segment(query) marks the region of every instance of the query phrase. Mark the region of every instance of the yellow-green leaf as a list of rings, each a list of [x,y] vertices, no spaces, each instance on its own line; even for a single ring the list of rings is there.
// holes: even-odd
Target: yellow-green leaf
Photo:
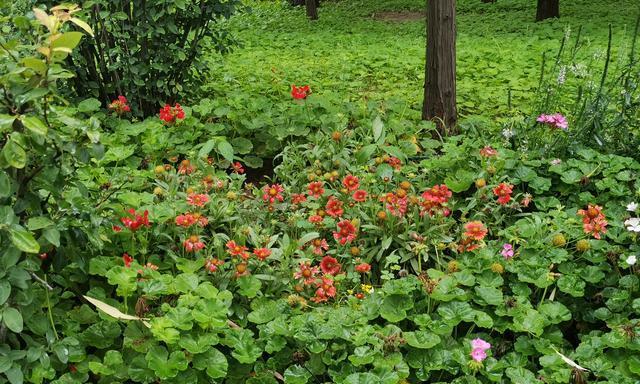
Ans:
[[[47,128],[46,124],[37,117],[33,116],[29,116],[23,117],[21,119],[22,124],[28,129],[35,134],[43,136],[47,134]]]
[[[69,52],[75,48],[79,43],[83,35],[81,32],[74,31],[68,32],[62,34],[51,43],[51,48],[55,51],[62,51]]]
[[[101,311],[105,313],[110,316],[120,320],[135,320],[142,321],[144,325],[150,328],[150,324],[146,321],[147,319],[134,316],[123,313],[120,310],[101,301],[87,296],[83,296],[83,297]]]
[[[72,18],[68,21],[70,21],[75,24],[86,32],[93,37],[94,35],[92,28],[87,23],[80,19],[76,18]]]
[[[28,253],[39,253],[40,247],[38,243],[35,239],[32,233],[21,227],[10,228],[10,237],[13,244],[22,251]]]

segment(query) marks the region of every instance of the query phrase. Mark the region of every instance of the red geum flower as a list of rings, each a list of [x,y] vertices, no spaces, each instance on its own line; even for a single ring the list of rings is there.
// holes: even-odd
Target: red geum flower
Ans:
[[[118,225],[113,225],[112,228],[113,231],[117,233],[117,232],[121,232],[123,228]]]
[[[112,101],[108,106],[108,109],[120,116],[124,114],[130,112],[130,106],[127,104],[128,102],[125,96],[119,95],[117,99]]]
[[[422,198],[433,203],[441,205],[447,203],[451,197],[452,193],[444,183],[440,185],[436,185],[421,194]]]
[[[339,231],[334,231],[333,234],[334,239],[343,245],[352,241],[357,237],[355,227],[350,220],[343,220],[336,224]]]
[[[359,187],[359,181],[358,177],[352,175],[349,175],[345,176],[342,182],[342,184],[346,189],[350,191],[354,191],[358,189]]]
[[[603,218],[598,217],[594,219],[588,223],[583,223],[583,229],[586,234],[590,234],[597,239],[601,239],[601,234],[605,234],[607,230],[606,227],[609,223]]]
[[[367,263],[363,263],[356,265],[355,270],[360,273],[368,273],[371,269],[371,265]]]
[[[341,266],[339,262],[334,258],[330,256],[324,256],[320,263],[320,268],[324,274],[335,275],[339,273],[341,269]]]
[[[298,87],[292,84],[291,87],[291,96],[295,99],[306,99],[306,98],[311,92],[310,87],[307,85]]]
[[[585,209],[581,209],[577,211],[578,215],[582,216],[583,223],[587,223],[591,221],[599,218],[604,219],[605,217],[602,212],[602,208],[601,206],[589,204],[586,210]]]
[[[184,241],[183,245],[186,251],[189,252],[196,252],[204,248],[205,244],[200,239],[197,235],[192,235]]]
[[[205,261],[205,268],[210,272],[215,272],[218,268],[220,266],[224,264],[224,261],[220,260],[216,258],[211,258],[206,260]]]
[[[366,201],[367,196],[367,192],[363,190],[356,190],[352,195],[353,200],[357,202],[362,202]]]
[[[497,156],[498,153],[499,152],[490,146],[486,146],[480,150],[480,155],[484,157],[492,157]]]
[[[399,198],[396,194],[389,192],[381,197],[380,200],[386,203],[386,207],[389,212],[393,215],[397,217],[402,217],[406,214],[408,202],[406,197]]]
[[[301,193],[296,193],[291,195],[293,204],[300,204],[307,201],[307,199],[305,195]]]
[[[123,261],[126,268],[130,268],[131,265],[134,260],[133,257],[130,256],[126,253],[125,252],[122,256]]]
[[[195,216],[189,213],[187,213],[183,215],[178,215],[175,219],[175,221],[176,225],[184,227],[189,227],[195,224],[197,220]]]
[[[265,185],[262,190],[263,192],[263,200],[268,203],[271,204],[275,203],[276,201],[281,202],[284,200],[282,193],[284,192],[284,188],[278,184],[273,184],[271,185]]]
[[[240,162],[234,162],[231,164],[231,168],[232,166],[234,172],[238,174],[242,174],[245,173],[245,170]]]
[[[325,210],[328,215],[333,217],[337,217],[341,216],[344,212],[343,207],[342,209],[343,203],[339,200],[332,196],[328,199],[325,209]]]
[[[185,118],[185,113],[182,108],[180,104],[176,103],[174,107],[171,107],[168,103],[162,108],[160,110],[159,116],[162,121],[167,124],[172,124],[176,122],[179,118],[181,120]]]
[[[235,277],[239,277],[248,275],[249,274],[248,265],[246,262],[242,262],[237,264],[236,263],[235,270],[236,268]]]
[[[336,289],[334,285],[334,281],[328,276],[323,276],[321,279],[316,281],[316,286],[317,288],[315,293],[315,297],[311,298],[311,300],[317,303],[329,301],[327,300],[336,296]]]
[[[323,219],[321,216],[317,215],[313,215],[308,218],[308,221],[313,224],[317,224],[322,223]]]
[[[484,239],[488,231],[482,222],[478,221],[472,221],[464,224],[465,233],[464,231],[464,236],[468,238],[480,241]]]
[[[253,254],[260,260],[263,261],[271,255],[271,250],[267,248],[258,248],[253,250]]]
[[[327,251],[329,247],[327,242],[325,239],[317,238],[311,241],[311,245],[314,249],[313,248],[313,253],[317,255],[321,255],[324,253],[323,250]]]
[[[209,200],[209,196],[206,194],[202,194],[190,193],[187,197],[187,203],[192,206],[203,207]]]
[[[125,216],[120,218],[121,223],[131,231],[137,231],[140,227],[144,226],[149,227],[150,223],[148,217],[148,212],[146,209],[143,213],[143,215],[137,215],[134,209],[130,209],[127,211],[129,214],[129,216]]]
[[[238,245],[234,240],[231,240],[226,243],[227,252],[232,256],[239,256],[244,259],[248,259],[248,255],[246,251],[249,249],[245,246]]]
[[[387,161],[386,159],[387,164],[388,164],[397,170],[401,169],[402,161],[396,157],[390,156]]]
[[[506,183],[500,183],[499,185],[494,188],[493,187],[493,191],[494,195],[498,197],[497,202],[502,205],[506,205],[511,199],[511,194],[513,190],[513,185]]]
[[[325,191],[323,187],[324,183],[320,181],[316,182],[313,182],[309,183],[307,187],[308,195],[312,197],[318,198],[322,196],[323,195]]]
[[[299,269],[294,274],[294,279],[298,280],[299,279],[304,279],[303,284],[308,285],[315,283],[315,277],[319,272],[319,267],[315,266],[311,267],[310,262],[301,262],[299,265]]]
[[[178,167],[178,172],[179,174],[188,175],[194,172],[195,168],[188,159],[186,159],[181,161],[180,165]]]

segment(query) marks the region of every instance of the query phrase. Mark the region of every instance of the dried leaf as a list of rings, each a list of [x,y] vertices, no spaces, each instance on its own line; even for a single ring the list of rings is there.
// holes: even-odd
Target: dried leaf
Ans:
[[[146,326],[150,328],[150,324],[146,321],[147,319],[142,318],[126,314],[123,313],[116,308],[105,303],[99,300],[86,296],[82,296],[97,308],[110,316],[120,320],[136,320],[141,321]]]
[[[589,371],[589,370],[579,365],[572,360],[567,357],[554,348],[552,347],[557,354],[561,357],[563,361],[572,367],[581,371]]]

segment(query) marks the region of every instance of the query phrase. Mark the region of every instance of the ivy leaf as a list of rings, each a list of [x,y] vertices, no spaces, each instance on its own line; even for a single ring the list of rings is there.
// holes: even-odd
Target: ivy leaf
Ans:
[[[22,332],[23,328],[23,318],[20,312],[16,309],[11,307],[7,307],[2,314],[2,319],[7,328],[13,332],[18,333]]]

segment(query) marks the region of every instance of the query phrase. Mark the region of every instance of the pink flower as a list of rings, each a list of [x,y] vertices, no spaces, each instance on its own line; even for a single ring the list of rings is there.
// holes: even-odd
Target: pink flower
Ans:
[[[509,259],[513,258],[514,254],[513,246],[511,244],[505,243],[501,252],[501,253],[505,260],[509,260]],[[476,339],[479,340],[481,339]]]
[[[568,123],[565,117],[562,114],[556,113],[551,115],[541,114],[536,120],[537,122],[557,128],[567,131],[568,127]]]
[[[473,339],[471,343],[473,349],[476,349],[487,350],[491,348],[491,344],[482,339],[478,338],[474,339]]]
[[[353,200],[357,202],[362,202],[366,201],[367,196],[367,192],[363,190],[356,190],[352,195]]]
[[[202,194],[190,193],[187,197],[187,203],[192,206],[203,207],[209,200],[209,196],[206,194]]]
[[[478,348],[474,349],[473,349],[470,355],[471,355],[472,359],[476,361],[477,362],[481,362],[487,358],[487,354],[486,354],[485,350]]]

